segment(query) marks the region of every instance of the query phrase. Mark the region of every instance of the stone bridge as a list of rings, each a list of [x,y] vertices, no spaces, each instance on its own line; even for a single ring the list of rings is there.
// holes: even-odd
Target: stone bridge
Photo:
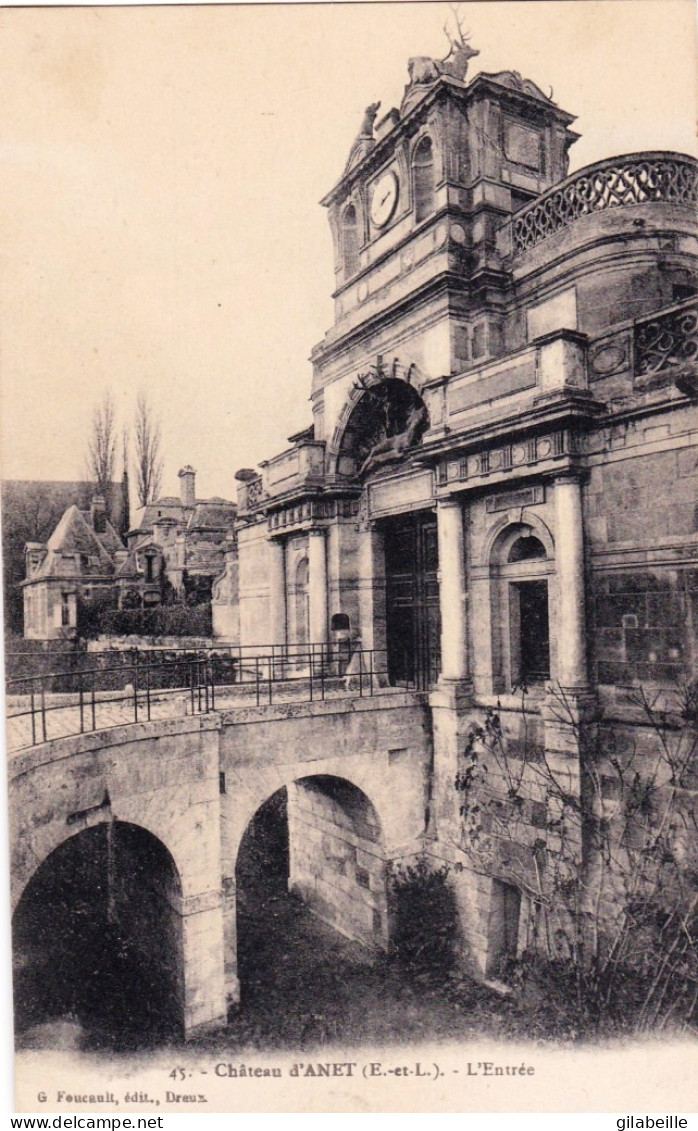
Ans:
[[[347,936],[380,949],[390,938],[385,872],[388,862],[418,852],[424,836],[431,762],[431,740],[427,710],[421,696],[393,689],[373,698],[233,709],[205,715],[132,724],[50,741],[14,755],[9,768],[13,921],[21,960],[30,963],[62,963],[65,955],[51,952],[52,928],[70,902],[92,920],[94,941],[105,923],[116,922],[165,988],[175,1027],[187,1036],[225,1021],[228,1004],[238,999],[236,904],[236,868],[243,839],[266,802],[285,790],[288,831],[288,883],[321,917]],[[35,931],[21,927],[27,906],[38,907],[45,920],[38,935],[42,953],[30,954]]]

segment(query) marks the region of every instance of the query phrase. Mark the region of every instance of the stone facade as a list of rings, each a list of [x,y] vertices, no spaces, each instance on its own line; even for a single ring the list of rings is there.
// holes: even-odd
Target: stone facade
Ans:
[[[236,505],[222,498],[196,499],[194,468],[186,464],[179,472],[180,498],[165,496],[153,501],[136,513],[136,522],[126,536],[128,553],[117,569],[116,578],[119,608],[151,607],[173,598],[192,604],[210,603],[214,584],[225,568],[225,548],[234,538]]]
[[[598,736],[630,728],[635,746],[652,745],[638,700],[640,689],[670,706],[696,677],[698,404],[698,165],[690,156],[665,152],[623,155],[567,175],[574,118],[513,71],[462,82],[444,73],[411,86],[409,97],[360,139],[341,178],[325,199],[335,251],[335,323],[313,351],[312,426],[292,439],[291,448],[240,477],[238,513],[240,643],[293,648],[333,644],[333,626],[342,624],[354,645],[370,650],[385,682],[428,688],[435,745],[428,851],[435,859],[469,861],[457,885],[465,947],[481,972],[494,969],[497,954],[526,946],[536,908],[534,879],[541,851],[559,860],[554,797],[541,787],[536,763],[584,807],[592,747],[599,754]],[[464,840],[462,809],[455,787],[475,729],[495,709],[508,762],[493,789],[506,796],[506,777],[513,772],[521,795],[514,834],[479,863]],[[580,837],[564,847],[577,870],[586,866]]]

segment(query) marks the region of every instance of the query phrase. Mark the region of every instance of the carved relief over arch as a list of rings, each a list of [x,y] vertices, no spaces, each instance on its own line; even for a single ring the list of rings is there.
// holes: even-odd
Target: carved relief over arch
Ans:
[[[400,461],[421,442],[422,436],[429,426],[428,412],[420,395],[410,382],[414,366],[410,366],[403,377],[388,375],[380,368],[359,376],[341,414],[329,447],[329,466],[331,473],[349,477],[364,477],[376,467]],[[398,372],[397,366],[393,366],[393,374]]]

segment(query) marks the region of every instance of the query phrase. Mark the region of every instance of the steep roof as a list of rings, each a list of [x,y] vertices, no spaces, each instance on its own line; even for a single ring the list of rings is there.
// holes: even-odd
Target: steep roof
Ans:
[[[186,507],[177,497],[165,496],[134,512],[134,521],[130,534],[152,530],[155,523],[164,519],[171,519],[178,523],[182,529],[209,529],[232,530],[235,521],[237,510],[236,504],[231,501],[218,497],[207,499],[197,499],[193,507]]]
[[[236,518],[237,508],[233,503],[217,498],[206,500],[197,501],[193,514],[189,517],[188,528],[228,529],[232,529]]]
[[[73,504],[65,511],[46,544],[47,554],[31,581],[51,577],[74,577],[88,575],[111,575],[114,571],[112,553],[114,549],[121,548],[122,544],[110,523],[106,521],[105,530],[101,535],[96,534],[84,514]],[[73,559],[79,555],[88,559],[87,565]]]

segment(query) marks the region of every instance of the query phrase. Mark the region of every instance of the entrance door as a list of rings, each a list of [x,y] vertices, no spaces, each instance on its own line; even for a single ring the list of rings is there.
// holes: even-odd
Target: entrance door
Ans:
[[[425,688],[436,680],[440,667],[440,627],[437,529],[435,516],[430,512],[421,512],[386,521],[384,529],[386,578],[386,598],[388,673],[390,684],[409,683]]]

